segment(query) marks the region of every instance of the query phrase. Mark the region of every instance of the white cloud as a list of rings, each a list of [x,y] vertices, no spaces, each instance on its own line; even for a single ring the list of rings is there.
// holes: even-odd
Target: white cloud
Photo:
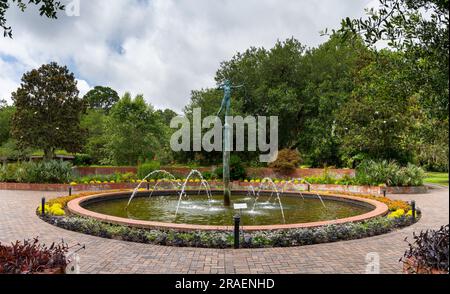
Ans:
[[[88,81],[77,79],[77,87],[80,93],[79,92],[79,97],[82,97],[93,88],[86,82]]]
[[[103,85],[112,87],[121,94],[127,90],[134,94],[143,93],[148,101],[159,108],[169,107],[179,111],[188,103],[191,90],[214,86],[214,74],[221,62],[230,58],[237,52],[252,46],[272,47],[276,40],[294,36],[307,46],[315,46],[324,41],[325,37],[320,37],[319,31],[327,27],[336,28],[343,17],[357,17],[363,15],[363,8],[371,1],[347,0],[302,1],[296,0],[249,0],[243,1],[223,0],[219,1],[201,0],[122,0],[118,1],[102,0],[87,1],[81,0],[81,17],[69,17],[62,15],[57,21],[44,19],[31,10],[21,14],[16,8],[7,14],[9,24],[13,26],[14,40],[0,38],[0,62],[3,56],[12,56],[17,62],[2,61],[0,71],[0,95],[4,96],[19,84],[21,73],[51,61],[67,64],[81,82],[80,87]]]

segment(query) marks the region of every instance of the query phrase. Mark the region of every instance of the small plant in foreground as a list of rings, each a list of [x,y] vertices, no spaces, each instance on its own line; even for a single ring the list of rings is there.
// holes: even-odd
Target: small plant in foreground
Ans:
[[[67,244],[63,243],[57,245],[54,243],[49,247],[39,243],[38,237],[32,240],[26,240],[23,242],[18,241],[9,246],[5,246],[0,243],[0,274],[22,274],[45,273],[56,270],[62,272],[67,265],[66,254],[69,248]]]
[[[414,243],[408,243],[409,248],[400,260],[404,262],[408,265],[408,271],[411,273],[432,273],[433,270],[437,270],[449,273],[449,225],[441,227],[439,230],[428,230],[420,232],[417,236],[414,232]]]

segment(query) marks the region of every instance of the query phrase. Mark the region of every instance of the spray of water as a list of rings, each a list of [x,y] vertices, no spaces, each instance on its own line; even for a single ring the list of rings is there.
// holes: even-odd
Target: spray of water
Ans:
[[[200,185],[201,183],[201,188],[204,188],[206,192],[208,199],[209,203],[211,204],[212,197],[211,190],[209,184],[205,181],[201,172],[197,170],[192,170],[187,177],[181,188],[181,191],[179,195],[179,200],[177,205],[175,214],[175,218],[177,217],[181,202],[184,196],[186,196],[186,192],[187,183],[189,182],[190,178],[194,176],[195,175],[199,176],[201,180]]]
[[[175,176],[171,174],[171,173],[164,170],[157,170],[150,173],[145,177],[142,180],[134,190],[127,204],[126,209],[128,208],[131,202],[137,193],[141,186],[146,180],[154,175],[159,174],[164,174],[168,176],[173,180],[176,180]]]
[[[271,178],[265,177],[261,182],[258,188],[257,195],[254,204],[252,210],[253,213],[255,209],[257,204],[260,197],[260,193],[265,185],[266,182],[270,184],[272,187],[272,193],[269,199],[269,202],[273,194],[275,193],[276,196],[278,201],[283,220],[284,224],[285,222],[285,218],[284,211],[280,196],[280,193],[279,193],[276,185]]]

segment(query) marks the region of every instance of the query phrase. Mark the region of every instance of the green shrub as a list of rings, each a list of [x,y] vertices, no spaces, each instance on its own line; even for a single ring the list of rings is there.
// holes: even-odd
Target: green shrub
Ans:
[[[72,168],[72,164],[68,162],[53,160],[55,161],[32,162],[26,163],[24,167],[27,170],[25,182],[34,183],[66,183],[70,182],[73,178]]]
[[[230,180],[242,180],[246,178],[246,171],[241,162],[241,160],[238,156],[234,155],[231,155],[230,160]],[[217,178],[223,178],[223,166],[219,166],[214,172],[217,176]]]
[[[356,170],[356,183],[363,185],[370,185],[377,186],[375,185],[385,184],[389,186],[418,186],[422,185],[425,174],[421,168],[411,164],[406,167],[399,166],[396,162],[384,160],[380,162],[370,161],[365,161],[358,166]]]
[[[424,180],[425,176],[425,173],[423,169],[412,164],[408,164],[407,167],[403,168],[402,171],[404,175],[404,180],[405,180],[403,184],[406,186],[419,186],[423,185]]]
[[[270,167],[283,172],[290,172],[294,170],[298,167],[301,162],[300,156],[298,150],[284,149],[278,152],[278,156],[275,162],[272,163],[268,166]]]
[[[207,172],[203,172],[202,175],[205,180],[213,180],[217,179],[217,176],[215,172],[211,172],[205,171]]]
[[[28,162],[4,165],[0,170],[0,181],[24,183],[68,183],[73,179],[72,166],[69,162],[55,161],[32,162]]]
[[[137,174],[138,178],[142,179],[152,172],[160,169],[160,162],[158,161],[148,161],[150,162],[146,162],[138,166],[138,170]]]
[[[0,181],[3,182],[15,182],[16,180],[16,172],[18,168],[19,164],[5,164],[1,166],[0,171]]]
[[[76,166],[89,166],[93,164],[94,162],[93,158],[90,155],[86,154],[78,154],[74,156],[73,164]]]

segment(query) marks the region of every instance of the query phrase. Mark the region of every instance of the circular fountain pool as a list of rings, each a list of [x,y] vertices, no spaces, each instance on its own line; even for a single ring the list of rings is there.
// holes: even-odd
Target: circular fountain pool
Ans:
[[[223,191],[213,191],[210,198],[203,194],[198,195],[198,191],[189,191],[180,203],[176,191],[155,191],[151,198],[149,191],[139,191],[127,209],[127,204],[131,194],[124,192],[93,195],[73,200],[67,206],[72,213],[114,223],[146,228],[156,228],[190,230],[230,230],[233,223],[233,216],[239,212],[230,207],[223,207]],[[279,201],[271,192],[262,192],[258,198],[249,195],[244,191],[233,191],[232,203],[246,203],[247,209],[240,210],[241,216],[241,224],[248,230],[282,229],[287,228],[310,227],[330,224],[364,220],[385,214],[387,210],[387,206],[377,201],[350,196],[330,195],[322,195],[323,202],[314,193],[303,193],[285,192]]]

